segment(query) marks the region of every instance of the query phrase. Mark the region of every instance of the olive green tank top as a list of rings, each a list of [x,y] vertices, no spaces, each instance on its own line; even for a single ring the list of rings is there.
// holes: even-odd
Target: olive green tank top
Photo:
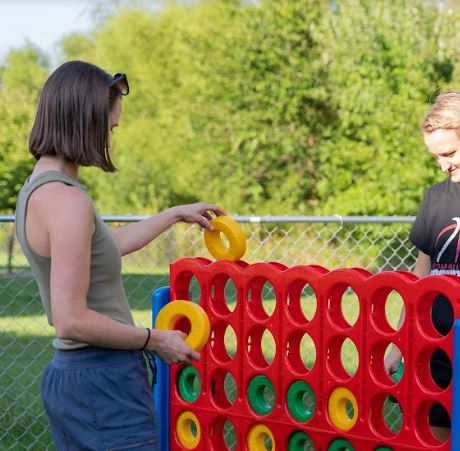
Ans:
[[[87,297],[87,306],[91,309],[114,320],[127,324],[134,325],[133,319],[122,282],[121,273],[121,256],[117,245],[110,231],[95,208],[94,217],[95,230],[92,237],[91,250],[90,282]],[[77,187],[85,191],[84,187],[72,178],[59,171],[48,171],[38,175],[31,180],[27,179],[18,196],[15,221],[17,238],[28,261],[35,279],[38,285],[40,294],[48,319],[49,324],[53,325],[51,312],[50,283],[51,258],[37,254],[31,247],[27,239],[25,229],[25,219],[28,200],[31,194],[39,187],[50,182],[60,182]],[[69,350],[88,346],[88,344],[64,339],[60,339],[56,337],[53,341],[53,347],[62,350]],[[58,298],[52,302],[59,302]]]

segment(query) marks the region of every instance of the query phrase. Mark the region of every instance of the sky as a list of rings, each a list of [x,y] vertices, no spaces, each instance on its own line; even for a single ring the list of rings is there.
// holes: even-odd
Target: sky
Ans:
[[[56,55],[57,43],[64,34],[79,31],[85,31],[91,29],[93,23],[91,13],[93,9],[91,0],[0,0],[0,65],[10,48],[18,48],[25,44],[28,40],[43,50],[53,59]]]

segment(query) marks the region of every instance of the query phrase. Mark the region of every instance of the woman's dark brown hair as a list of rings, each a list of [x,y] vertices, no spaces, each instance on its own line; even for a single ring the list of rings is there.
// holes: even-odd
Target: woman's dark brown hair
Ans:
[[[113,84],[113,77],[95,65],[80,61],[70,61],[57,68],[50,76],[46,82],[41,93],[35,121],[29,139],[29,150],[37,160],[43,155],[59,155],[69,162],[84,166],[96,166],[107,172],[112,172],[116,170],[108,154],[109,113],[122,94],[117,84]]]

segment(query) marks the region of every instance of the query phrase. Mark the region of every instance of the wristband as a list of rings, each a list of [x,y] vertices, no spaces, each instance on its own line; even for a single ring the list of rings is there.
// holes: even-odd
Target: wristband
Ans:
[[[143,351],[146,347],[150,339],[151,333],[150,328],[146,328],[147,332],[148,330],[148,335],[146,340],[143,346],[139,350],[139,351]]]

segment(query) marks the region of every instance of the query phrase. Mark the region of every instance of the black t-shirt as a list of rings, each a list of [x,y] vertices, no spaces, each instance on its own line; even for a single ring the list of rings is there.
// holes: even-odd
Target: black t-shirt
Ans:
[[[423,201],[409,237],[412,243],[431,258],[431,274],[447,274],[460,275],[459,255],[460,251],[460,183],[454,183],[449,179],[429,188],[425,193]]]
[[[449,179],[429,188],[425,193],[423,201],[409,237],[412,243],[420,250],[431,257],[431,275],[451,274],[460,276],[460,183],[454,183]],[[446,335],[451,329],[453,322],[453,310],[451,304],[447,298],[441,295],[434,300],[432,311],[432,320],[435,327],[442,335]],[[439,379],[450,380],[451,365],[441,353],[436,351],[433,356],[432,363],[432,370],[434,377],[440,369]]]

